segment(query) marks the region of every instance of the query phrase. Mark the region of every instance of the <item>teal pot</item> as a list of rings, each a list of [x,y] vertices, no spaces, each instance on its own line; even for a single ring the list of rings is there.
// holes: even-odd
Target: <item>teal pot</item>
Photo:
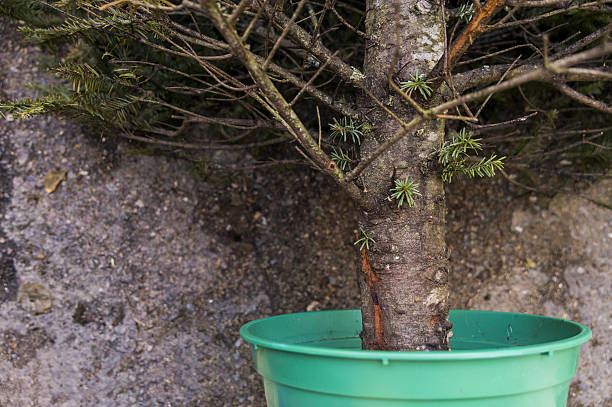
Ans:
[[[256,368],[263,378],[268,407],[541,407],[565,407],[570,380],[576,372],[580,345],[592,337],[590,329],[578,323],[548,317],[512,313],[454,310],[450,313],[454,335],[451,341],[452,351],[410,352],[364,351],[360,347],[361,310],[341,310],[281,315],[249,322],[242,327],[241,336],[251,344]]]

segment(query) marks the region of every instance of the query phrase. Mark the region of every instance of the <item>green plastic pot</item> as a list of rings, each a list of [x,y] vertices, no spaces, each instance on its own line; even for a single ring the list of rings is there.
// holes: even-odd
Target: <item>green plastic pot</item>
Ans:
[[[450,313],[454,335],[451,341],[452,351],[413,352],[365,351],[360,348],[361,310],[341,310],[281,315],[249,322],[242,327],[241,336],[251,344],[256,368],[263,378],[268,407],[509,407],[565,407],[570,380],[576,371],[580,345],[592,337],[590,329],[578,323],[549,317],[512,313],[454,310]]]

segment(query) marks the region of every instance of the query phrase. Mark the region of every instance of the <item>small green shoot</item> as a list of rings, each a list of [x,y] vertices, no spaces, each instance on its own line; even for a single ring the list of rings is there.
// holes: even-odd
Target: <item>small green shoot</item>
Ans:
[[[352,118],[348,117],[342,117],[339,122],[336,118],[333,118],[333,123],[329,124],[331,131],[330,137],[334,140],[339,138],[346,143],[348,139],[348,136],[350,136],[352,142],[356,144],[360,144],[360,138],[363,134],[360,124],[356,124]]]
[[[364,246],[368,251],[370,248],[370,244],[375,243],[376,243],[374,239],[360,226],[360,230],[362,235],[362,237],[355,242],[354,241],[354,245],[361,244],[360,246],[360,250],[363,250]]]
[[[430,81],[424,80],[424,75],[420,75],[417,69],[414,75],[409,73],[410,80],[404,82],[400,82],[400,87],[402,91],[408,91],[408,95],[411,96],[413,91],[418,90],[422,97],[426,100],[430,97],[432,93],[432,89],[430,86]]]
[[[439,146],[436,150],[439,163],[445,166],[449,164],[451,161],[455,161],[462,156],[467,155],[467,151],[471,150],[477,153],[478,151],[482,150],[481,139],[477,138],[472,138],[473,134],[472,132],[467,133],[465,128],[462,128],[457,135],[454,135],[450,141],[446,141]]]
[[[398,209],[403,205],[404,201],[411,207],[415,206],[414,196],[421,196],[421,194],[418,190],[418,185],[407,177],[404,180],[398,179],[395,180],[395,187],[391,188],[392,193],[391,198],[398,200]]]
[[[456,16],[459,20],[463,20],[467,23],[471,20],[475,13],[474,4],[471,2],[467,3],[465,3],[460,6],[458,12],[457,10]]]
[[[344,171],[348,168],[350,169],[351,164],[353,160],[352,160],[350,156],[346,153],[339,146],[336,150],[335,146],[330,153],[331,158],[336,164],[339,167]]]
[[[492,178],[495,174],[495,169],[499,170],[503,169],[503,161],[505,157],[498,157],[494,154],[488,158],[484,157],[474,162],[477,157],[470,157],[468,153],[470,151],[477,153],[482,150],[481,139],[473,138],[473,132],[466,132],[464,127],[457,135],[453,136],[451,140],[443,142],[434,152],[438,155],[438,161],[443,167],[442,177],[443,181],[450,183],[456,173],[465,174],[472,178],[476,176],[482,177],[487,176]]]
[[[476,176],[483,177],[485,176],[492,177],[495,175],[495,169],[503,169],[503,160],[505,157],[498,158],[494,153],[492,156],[488,158],[484,157],[478,162],[472,164],[466,167],[463,172],[468,175],[472,178]]]

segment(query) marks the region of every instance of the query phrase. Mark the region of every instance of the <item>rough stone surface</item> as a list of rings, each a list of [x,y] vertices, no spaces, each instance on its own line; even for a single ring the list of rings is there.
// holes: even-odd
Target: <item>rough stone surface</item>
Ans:
[[[76,125],[46,117],[17,121],[0,121],[0,394],[0,406],[84,406],[107,407],[140,406],[263,406],[262,384],[253,371],[249,347],[237,336],[240,325],[249,320],[277,313],[358,307],[356,277],[358,254],[352,243],[356,238],[355,211],[324,177],[306,171],[270,169],[239,177],[196,181],[190,164],[169,158],[129,154],[137,146],[89,135]],[[595,339],[583,348],[580,369],[570,395],[570,407],[607,407],[611,405],[610,319],[612,211],[596,202],[611,203],[612,193],[609,180],[550,198],[525,193],[498,179],[476,183],[458,182],[449,187],[449,239],[454,267],[452,282],[454,307],[537,313],[571,318],[592,326]],[[41,55],[36,48],[20,44],[13,25],[0,18],[0,100],[24,96],[23,85],[29,81],[48,81],[35,65]],[[17,292],[31,282],[48,288],[53,304],[48,313],[37,314],[24,310],[17,301]],[[67,172],[67,178],[50,195],[44,190],[43,179],[50,170]]]
[[[568,224],[570,228],[571,245],[577,251],[575,259],[566,265],[563,275],[571,297],[577,300],[577,304],[572,302],[570,307],[575,304],[579,317],[593,329],[593,340],[586,344],[580,366],[581,378],[579,386],[582,391],[577,398],[579,402],[606,405],[612,405],[612,385],[610,378],[612,371],[612,296],[612,277],[612,217],[610,208],[597,203],[611,204],[612,200],[612,180],[608,179],[598,183],[584,192],[581,197],[566,195],[559,195],[551,202],[550,209],[553,214]],[[591,396],[600,393],[599,397]]]

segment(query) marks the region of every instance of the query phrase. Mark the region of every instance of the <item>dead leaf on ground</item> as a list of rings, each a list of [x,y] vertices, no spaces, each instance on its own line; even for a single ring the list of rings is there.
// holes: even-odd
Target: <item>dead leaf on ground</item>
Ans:
[[[56,190],[56,189],[62,181],[66,180],[67,172],[65,171],[56,171],[52,170],[47,173],[43,181],[44,188],[47,193],[50,194]]]
[[[41,314],[49,312],[52,307],[52,296],[50,291],[47,287],[35,282],[26,282],[20,286],[17,295],[17,301],[23,309],[34,314]]]

